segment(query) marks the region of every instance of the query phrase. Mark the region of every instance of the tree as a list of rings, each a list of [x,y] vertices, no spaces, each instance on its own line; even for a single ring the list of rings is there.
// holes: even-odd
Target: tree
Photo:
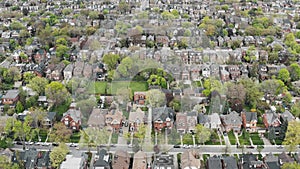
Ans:
[[[121,89],[117,89],[116,95],[117,97],[117,101],[121,104],[123,105],[125,102],[125,104],[129,102],[132,98],[132,96],[133,98],[132,93],[130,88],[119,88]]]
[[[54,168],[59,168],[60,164],[64,161],[67,154],[68,154],[69,150],[66,144],[59,144],[59,146],[52,149],[51,154],[50,152],[50,157],[51,163]]]
[[[68,46],[59,44],[57,45],[56,46],[56,56],[59,58],[68,58],[69,57],[69,53],[68,55],[69,50],[70,50]]]
[[[3,72],[3,77],[5,82],[10,83],[14,83],[12,82],[17,81],[21,79],[21,74],[18,68],[16,67],[10,67],[8,70]]]
[[[52,142],[65,143],[69,141],[71,134],[72,136],[72,131],[66,127],[63,123],[55,123],[53,127],[53,131],[50,134],[50,139]]]
[[[202,144],[203,144],[210,139],[211,133],[211,131],[207,128],[201,125],[202,124],[197,124],[195,128],[195,133],[198,139],[198,142]]]
[[[121,77],[127,77],[131,75],[131,70],[133,66],[133,62],[132,58],[128,57],[126,57],[123,59],[122,60],[119,66],[118,67],[118,72],[120,73]]]
[[[2,155],[0,157],[0,168],[3,169],[19,169],[20,167],[17,163],[13,163],[9,161],[11,160],[7,157],[8,156]]]
[[[284,145],[287,145],[287,148],[289,152],[295,151],[300,143],[300,130],[299,132],[300,126],[300,122],[298,121],[290,121],[288,124],[288,125],[284,141],[283,142]]]
[[[288,69],[290,74],[291,79],[292,81],[296,81],[300,79],[300,67],[298,63],[292,63],[289,67]]]
[[[118,62],[120,58],[121,57],[117,54],[113,54],[109,53],[111,54],[105,54],[102,59],[104,60],[102,61],[106,64],[107,64],[109,70],[111,70],[115,69]]]
[[[288,70],[285,68],[281,68],[283,69],[280,69],[278,73],[278,77],[276,77],[286,83],[287,82],[288,82],[290,78],[290,74]]]
[[[300,164],[295,162],[291,163],[284,163],[282,167],[282,169],[299,169],[300,168]]]
[[[94,147],[98,145],[105,144],[107,144],[109,139],[110,134],[105,128],[103,129],[97,129],[89,127],[85,129],[80,131],[81,135],[79,143],[82,147],[84,147],[88,146],[89,150],[91,148],[89,147]]]
[[[76,106],[81,109],[79,110],[81,111],[83,116],[83,120],[81,121],[85,122],[87,121],[93,109],[93,108],[97,106],[97,103],[95,99],[94,98],[90,98],[88,99],[84,99],[77,102]]]
[[[33,90],[36,92],[37,92],[38,95],[43,95],[45,92],[46,85],[48,85],[48,80],[46,78],[40,77],[37,76],[37,77],[32,78],[29,82],[28,86]]]
[[[261,83],[260,84],[259,88],[261,92],[263,92],[265,94],[269,94],[271,99],[273,100],[275,97],[276,96],[287,90],[287,88],[284,83],[280,80],[272,79],[268,79],[270,80],[266,80]]]
[[[300,103],[298,102],[297,102],[294,104],[293,105],[291,108],[291,113],[296,117],[300,117]]]
[[[16,112],[19,113],[23,112],[24,111],[24,107],[20,101],[18,101],[16,105]]]
[[[230,103],[233,104],[235,100],[239,100],[241,103],[243,107],[244,103],[244,102],[246,98],[246,91],[243,85],[241,84],[227,83],[227,90],[226,95],[229,100]]]
[[[205,80],[203,85],[205,89],[204,88],[203,93],[205,96],[209,96],[212,91],[217,90],[215,91],[220,91],[222,86],[222,85],[220,81],[213,78],[209,78]]]
[[[263,93],[259,91],[259,87],[257,83],[256,83],[252,80],[248,78],[246,79],[242,79],[238,82],[241,84],[242,84],[246,91],[246,104],[250,105],[252,109],[253,108],[256,108],[257,104],[263,96]]]
[[[37,76],[33,73],[31,72],[25,72],[23,75],[23,79],[26,84],[27,84],[35,77]]]
[[[146,133],[146,126],[142,124],[140,124],[137,129],[138,130],[134,133],[133,137],[134,135],[134,137],[137,141],[140,147],[142,146]]]
[[[63,84],[59,82],[55,81],[54,81],[47,85],[46,84],[45,92],[47,97],[52,101],[55,106],[57,106],[65,102],[69,99],[70,95],[69,93]]]
[[[148,91],[147,90],[146,98],[146,102],[152,107],[160,107],[165,105],[166,103],[165,94],[161,91],[157,89],[153,89]]]

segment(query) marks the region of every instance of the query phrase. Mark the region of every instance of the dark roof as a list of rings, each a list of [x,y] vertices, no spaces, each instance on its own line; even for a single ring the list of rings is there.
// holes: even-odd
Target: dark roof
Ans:
[[[108,161],[108,160],[103,159],[105,158],[106,155],[107,157],[107,151],[104,149],[100,149],[102,150],[98,150],[97,155],[99,155],[99,159],[95,161],[94,166],[97,167],[95,166],[100,167],[109,167],[110,165]]]
[[[238,169],[237,162],[235,158],[230,156],[226,156],[228,157],[224,157],[222,158],[224,165],[227,167],[225,168],[232,169]]]
[[[210,157],[207,161],[207,165],[209,169],[222,169],[222,166],[221,159],[215,156],[214,157]]]
[[[153,108],[152,111],[152,117],[153,121],[156,121],[160,119],[160,120],[164,121],[168,118],[170,118],[171,121],[174,121],[174,113],[173,109],[172,109],[168,107],[159,107],[157,108]]]
[[[163,154],[165,155],[161,155],[155,158],[157,159],[154,159],[154,168],[159,167],[159,168],[163,167],[166,168],[175,169],[175,168],[173,160],[174,159],[173,155],[169,155]]]
[[[198,118],[198,123],[203,124],[207,122],[209,122],[209,120],[208,115],[204,115],[203,113],[199,113]]]
[[[254,120],[257,121],[257,113],[255,112],[245,112],[246,118],[246,120],[247,122],[254,121]]]
[[[48,112],[47,114],[47,118],[51,121],[55,119],[56,115],[56,112]]]
[[[19,90],[8,90],[7,92],[3,97],[3,99],[15,99],[19,94]]]
[[[50,152],[48,151],[41,154],[43,155],[39,158],[38,157],[37,163],[37,167],[45,167],[50,166]]]
[[[277,162],[266,162],[266,165],[271,169],[280,169],[279,163]]]

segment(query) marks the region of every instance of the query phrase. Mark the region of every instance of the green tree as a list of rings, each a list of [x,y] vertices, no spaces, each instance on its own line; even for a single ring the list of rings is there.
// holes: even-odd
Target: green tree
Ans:
[[[202,124],[197,124],[195,128],[195,133],[198,139],[198,142],[202,144],[203,144],[210,139],[211,133],[211,131],[207,128],[201,125]]]
[[[291,108],[291,113],[296,117],[300,117],[300,103],[298,102],[297,102],[294,104],[293,105]]]
[[[65,86],[61,83],[56,81],[54,81],[47,85],[46,84],[45,90],[46,96],[53,102],[54,106],[57,106],[65,102],[69,99],[70,95],[68,91]]]
[[[3,76],[5,82],[10,83],[14,82],[15,81],[19,81],[21,78],[21,74],[18,68],[16,67],[11,67],[6,71],[4,71]]]
[[[59,58],[68,58],[69,56],[68,51],[69,53],[70,48],[69,47],[64,45],[58,44],[56,47],[56,56]]]
[[[63,123],[55,123],[53,127],[53,129],[50,134],[50,141],[60,143],[64,143],[68,142],[72,134],[72,131],[66,127]]]
[[[96,11],[90,11],[88,15],[89,18],[93,20],[98,19],[99,19],[99,13]]]
[[[26,84],[27,84],[35,77],[37,76],[33,73],[31,72],[25,72],[23,75],[23,79]]]
[[[284,145],[287,145],[287,150],[290,152],[295,151],[300,143],[300,126],[300,122],[298,121],[292,121],[288,123],[288,125],[284,141],[283,142]]]
[[[119,66],[118,67],[118,72],[120,73],[121,77],[126,77],[130,76],[132,67],[133,67],[133,62],[132,58],[128,57],[126,57],[123,59],[122,60]]]
[[[107,144],[109,139],[110,133],[105,129],[97,129],[88,127],[88,128],[85,129],[80,131],[81,135],[80,140],[79,142],[80,146],[85,147],[87,146],[89,149],[89,151],[91,147],[96,147],[97,145],[106,144]]]
[[[288,82],[290,78],[290,74],[288,70],[285,68],[283,68],[279,70],[277,78],[281,80],[286,83],[287,82]]]
[[[52,166],[52,167],[57,168],[59,168],[60,164],[64,161],[67,154],[68,154],[69,150],[66,144],[61,144],[57,147],[53,148],[50,154],[50,158]]]
[[[220,81],[213,78],[209,78],[205,80],[203,85],[205,89],[203,90],[203,94],[207,96],[209,96],[212,91],[217,90],[215,91],[220,91],[222,86],[221,82]]]
[[[144,140],[146,133],[146,126],[142,124],[140,124],[137,129],[137,130],[134,134],[133,136],[135,140],[136,139],[140,147],[141,147],[144,141]]]
[[[165,105],[166,103],[165,94],[161,91],[157,89],[154,89],[147,91],[146,98],[146,103],[150,105],[152,107],[160,107]]]
[[[11,160],[7,157],[8,156],[2,155],[0,157],[0,168],[3,169],[19,169],[20,167],[17,163],[13,163],[9,161]]]
[[[19,113],[23,112],[24,111],[24,107],[20,101],[18,101],[16,105],[16,112]]]
[[[29,82],[28,86],[33,90],[36,92],[37,92],[38,95],[42,95],[45,94],[45,89],[49,82],[48,81],[46,78],[40,77],[37,76],[37,77],[32,78]]]
[[[284,163],[282,167],[282,169],[299,169],[300,168],[300,164],[295,162],[291,163]]]
[[[292,63],[289,67],[288,69],[290,74],[291,79],[292,81],[296,81],[300,79],[300,67],[298,63]]]
[[[111,54],[105,54],[102,59],[105,64],[107,64],[109,70],[111,70],[115,69],[118,62],[120,58],[121,57],[117,54],[113,54],[109,53]]]

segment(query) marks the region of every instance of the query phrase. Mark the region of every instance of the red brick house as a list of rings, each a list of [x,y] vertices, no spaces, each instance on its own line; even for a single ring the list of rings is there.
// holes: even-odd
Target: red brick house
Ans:
[[[271,111],[267,111],[263,114],[262,118],[263,116],[263,122],[266,128],[273,127],[279,127],[281,125],[280,116],[280,115],[275,112],[274,112],[270,110]]]
[[[174,116],[174,112],[171,108],[167,107],[161,107],[157,108],[149,108],[149,111],[152,111],[152,115],[153,125],[155,129],[156,130],[160,131],[165,128],[169,129],[173,128]]]
[[[45,60],[47,55],[46,51],[41,49],[42,50],[38,50],[34,56],[34,59],[36,63],[40,63],[44,60]]]
[[[118,130],[122,127],[123,117],[123,112],[119,110],[113,109],[109,111],[105,116],[105,122],[106,126],[112,127],[110,128],[114,131],[120,131]]]
[[[186,133],[187,129],[187,115],[184,113],[176,113],[176,128],[178,133]]]
[[[81,126],[81,122],[82,114],[80,110],[74,109],[69,109],[68,111],[64,113],[62,118],[61,121],[64,124],[69,128],[73,130],[77,131],[79,130]]]
[[[134,92],[134,100],[133,98],[134,103],[140,105],[144,105],[145,104],[146,96],[146,92]]]
[[[8,90],[6,94],[2,97],[2,103],[6,105],[12,105],[16,104],[19,99],[19,90]]]
[[[251,132],[255,132],[257,131],[256,127],[257,121],[257,112],[241,112],[242,121],[244,129],[246,129],[246,131]]]

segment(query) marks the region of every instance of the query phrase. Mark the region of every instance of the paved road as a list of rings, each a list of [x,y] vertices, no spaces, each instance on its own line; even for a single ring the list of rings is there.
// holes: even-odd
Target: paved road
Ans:
[[[199,151],[199,153],[204,154],[212,154],[210,155],[219,154],[224,154],[225,149],[226,145],[202,145],[200,146],[193,149],[195,149]],[[248,153],[259,154],[259,152],[256,148],[256,146],[255,145],[253,149],[249,148],[238,148],[235,145],[229,146],[228,153],[231,154],[237,154]],[[261,152],[261,154],[267,154],[271,152],[275,154],[278,154],[283,152],[287,152],[283,145],[282,147],[284,148],[277,148],[280,146],[269,145],[265,145]],[[117,145],[113,147],[110,147],[109,150],[112,154],[113,153],[117,150],[123,150],[128,152],[129,153],[133,153],[132,148],[128,147],[128,145],[124,144],[120,145]],[[173,146],[172,145],[168,145],[168,152],[172,154],[182,153],[188,149],[180,148],[173,148]],[[48,147],[44,146],[41,146],[29,145],[31,146],[26,146],[26,148],[34,147],[39,150],[42,151],[48,151],[54,147],[50,146]],[[70,151],[84,151],[88,151],[88,148],[80,148],[80,150],[79,150],[75,147],[70,147]],[[22,150],[22,145],[15,145],[13,149],[18,150]],[[91,148],[92,152],[96,153],[96,148]],[[295,152],[300,152],[300,151],[299,147]],[[151,152],[149,153],[153,153],[155,152]],[[107,147],[102,147],[105,148]]]

